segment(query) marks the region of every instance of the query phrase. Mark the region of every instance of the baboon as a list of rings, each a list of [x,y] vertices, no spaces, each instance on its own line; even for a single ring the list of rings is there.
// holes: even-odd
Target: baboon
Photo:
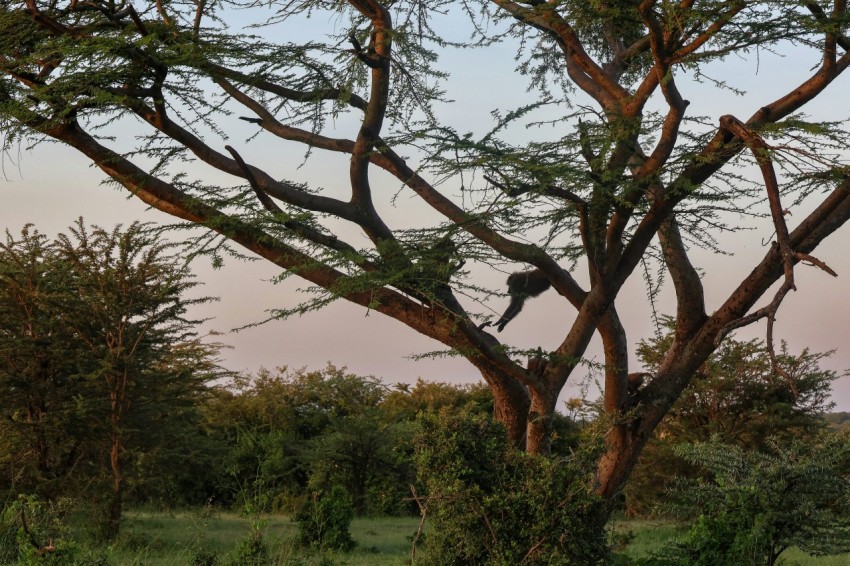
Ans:
[[[499,333],[522,309],[527,298],[533,298],[538,296],[550,288],[551,284],[544,274],[539,270],[529,270],[531,271],[516,272],[511,274],[507,279],[508,293],[511,299],[508,307],[495,324]],[[483,328],[492,324],[490,321],[482,324],[479,328]]]
[[[652,378],[652,374],[643,372],[629,373],[627,377],[628,383],[628,396],[635,396],[644,384],[645,381]]]

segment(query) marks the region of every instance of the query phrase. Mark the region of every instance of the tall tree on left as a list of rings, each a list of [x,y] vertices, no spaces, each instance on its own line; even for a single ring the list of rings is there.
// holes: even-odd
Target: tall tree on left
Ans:
[[[3,392],[0,403],[0,484],[17,493],[35,493],[48,498],[55,497],[63,485],[67,488],[73,472],[86,462],[84,455],[86,447],[73,432],[84,428],[85,410],[62,410],[79,391],[79,383],[72,378],[75,362],[71,347],[72,336],[63,317],[53,316],[72,296],[69,273],[55,255],[47,238],[27,225],[16,239],[7,232],[5,241],[0,242],[0,386]],[[11,500],[10,493],[1,493],[4,500]]]
[[[6,268],[23,251],[32,249],[34,242],[39,244],[33,263],[52,267],[39,273],[42,287],[61,287],[61,292],[43,302],[40,293],[31,293],[30,299],[44,306],[35,319],[43,326],[54,320],[61,329],[53,341],[43,342],[43,349],[60,359],[53,364],[50,384],[44,379],[19,382],[20,399],[42,399],[42,421],[56,423],[74,413],[84,421],[61,450],[69,455],[82,450],[99,455],[94,461],[109,471],[111,487],[104,508],[103,534],[110,538],[118,534],[127,482],[127,457],[157,441],[157,432],[186,409],[187,402],[202,391],[207,381],[216,376],[215,347],[200,343],[194,330],[199,321],[187,318],[187,307],[211,299],[185,297],[196,284],[173,245],[159,239],[146,225],[138,223],[108,231],[95,226],[88,230],[80,220],[52,244],[25,229],[21,242],[7,236],[2,264],[4,277],[14,273]],[[18,361],[12,348],[5,348],[4,370],[11,370]],[[3,337],[18,341],[11,326],[4,329]],[[36,358],[52,356],[35,345]],[[44,400],[56,397],[50,416]],[[11,379],[16,371],[1,371],[0,379]],[[23,414],[14,405],[3,407],[11,414]],[[68,384],[65,391],[56,390],[53,382]],[[53,343],[60,343],[64,355],[52,350]],[[61,474],[72,471],[56,462]],[[11,303],[3,296],[4,309]]]

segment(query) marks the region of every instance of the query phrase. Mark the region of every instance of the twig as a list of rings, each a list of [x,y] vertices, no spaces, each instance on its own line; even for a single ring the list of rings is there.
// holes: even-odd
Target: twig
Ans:
[[[416,490],[415,486],[411,483],[410,488],[413,496],[412,499],[416,502],[421,514],[421,519],[413,538],[412,542],[411,557],[411,564],[415,564],[416,546],[424,527],[428,508],[427,501],[423,504]]]
[[[525,563],[533,554],[537,549],[539,547],[545,542],[545,539],[540,539],[536,544],[531,547],[520,562],[520,564]]]

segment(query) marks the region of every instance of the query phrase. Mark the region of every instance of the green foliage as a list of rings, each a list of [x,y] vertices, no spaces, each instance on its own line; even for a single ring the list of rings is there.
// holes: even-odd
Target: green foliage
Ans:
[[[405,503],[405,498],[410,494],[407,485],[413,481],[412,444],[413,425],[406,423],[386,423],[379,412],[374,411],[355,416],[338,419],[331,423],[325,433],[315,438],[305,446],[304,459],[310,465],[311,485],[321,486],[342,485],[351,496],[354,509],[357,515],[408,514],[413,511],[410,502]]]
[[[412,387],[405,384],[398,384],[395,389],[386,393],[380,407],[382,412],[386,413],[388,419],[392,421],[399,420],[412,421],[421,413],[436,413],[445,408],[457,411],[461,410],[470,412],[487,413],[492,411],[493,400],[492,393],[484,382],[463,385],[424,381],[420,377]]]
[[[410,484],[416,480],[412,458],[416,414],[446,407],[453,411],[481,413],[492,411],[492,398],[486,386],[419,382],[411,387],[401,385],[391,390],[375,378],[357,376],[331,365],[319,371],[293,370],[283,367],[274,371],[262,370],[254,377],[240,377],[227,386],[215,390],[202,407],[206,444],[199,455],[192,482],[187,478],[187,489],[197,491],[196,502],[211,496],[221,505],[243,504],[245,496],[252,496],[260,482],[264,492],[263,511],[293,512],[302,506],[312,487],[344,486],[352,497],[355,513],[359,515],[403,515],[416,513],[415,504],[410,501]]]
[[[209,492],[218,502],[241,504],[240,497],[246,493],[245,487],[261,481],[267,494],[263,510],[291,511],[299,506],[311,474],[312,441],[322,437],[333,423],[346,418],[356,419],[365,411],[373,411],[380,401],[385,388],[376,378],[357,376],[331,366],[320,371],[290,370],[284,366],[273,372],[263,368],[256,377],[237,377],[229,386],[219,389],[203,408],[205,427],[212,444],[221,450],[221,455],[206,474]]]
[[[703,364],[678,402],[670,411],[665,422],[665,432],[676,437],[678,442],[702,441],[718,434],[724,441],[756,448],[762,447],[767,438],[779,434],[786,439],[808,435],[823,428],[822,414],[831,407],[830,394],[831,384],[840,376],[836,371],[821,369],[821,363],[831,356],[832,352],[814,353],[807,348],[798,354],[791,353],[786,343],[782,343],[777,354],[777,363],[787,374],[787,378],[773,373],[766,344],[758,340],[740,341],[728,338]],[[672,341],[672,333],[660,339],[641,342],[637,352],[649,372],[655,371]]]
[[[765,449],[769,441],[787,441],[806,438],[819,433],[824,427],[823,413],[832,406],[829,395],[831,384],[840,376],[837,372],[820,368],[821,364],[832,353],[814,353],[806,349],[796,355],[789,352],[785,342],[777,354],[777,361],[787,374],[788,379],[773,374],[766,346],[759,340],[742,341],[726,339],[693,377],[688,387],[656,430],[655,436],[647,445],[625,489],[626,509],[632,515],[646,515],[657,510],[656,505],[676,477],[693,477],[699,472],[674,451],[679,443],[704,442],[716,437],[721,442],[753,450]],[[637,351],[648,371],[655,371],[670,346],[672,333],[657,339],[642,342]]]
[[[679,508],[698,516],[686,536],[655,557],[651,564],[692,564],[698,566],[720,566],[730,564],[761,566],[775,564],[778,557],[791,545],[813,555],[829,555],[850,552],[850,487],[845,469],[850,453],[850,442],[835,435],[825,435],[820,438],[787,443],[771,442],[763,453],[715,442],[679,446],[677,453],[689,462],[702,468],[710,474],[706,479],[686,482],[678,492],[681,498]]]
[[[266,566],[271,563],[270,559],[268,546],[265,541],[261,531],[256,525],[252,525],[250,532],[247,537],[240,541],[234,550],[230,554],[226,563],[229,566]]]
[[[835,430],[846,433],[850,432],[850,412],[837,412],[835,413],[831,413],[824,415],[824,418],[830,427]]]
[[[579,451],[569,458],[551,459],[527,454],[509,447],[504,428],[486,415],[476,414],[458,415],[445,412],[424,416],[421,421],[422,429],[417,441],[416,461],[419,477],[427,492],[419,502],[430,525],[422,555],[417,552],[416,563],[446,565],[523,564],[596,564],[607,555],[604,502],[592,492],[596,456],[601,445],[592,438],[587,439],[588,452]]]
[[[0,425],[4,482],[15,493],[33,492],[51,498],[84,494],[87,501],[99,501],[108,537],[116,535],[122,503],[127,491],[141,499],[161,489],[168,465],[191,454],[198,419],[197,403],[207,392],[206,382],[224,375],[215,362],[217,346],[200,343],[194,332],[197,322],[186,317],[187,308],[210,299],[184,297],[196,285],[180,254],[147,225],[137,223],[108,231],[98,227],[87,228],[81,219],[52,242],[27,225],[16,239],[8,233],[0,251],[0,386],[11,393],[0,398],[0,409],[6,417]]]
[[[71,507],[71,501],[64,499],[48,502],[37,497],[21,495],[10,504],[3,507],[0,517],[0,564],[17,564],[23,566],[42,564],[61,566],[75,564],[83,554],[78,545],[71,538],[65,518]]]
[[[345,551],[352,549],[357,545],[350,533],[350,527],[354,512],[351,498],[343,487],[339,485],[334,485],[328,489],[313,491],[294,517],[299,529],[299,541],[302,545],[332,550]]]
[[[0,490],[10,489],[5,498],[14,498],[17,493],[58,494],[62,484],[73,483],[74,479],[69,472],[87,446],[80,435],[97,420],[91,406],[79,399],[89,389],[75,376],[80,359],[72,330],[59,313],[74,295],[70,269],[57,255],[52,244],[31,226],[25,226],[17,239],[6,233],[6,241],[0,244],[0,391],[0,407],[4,415],[0,423]]]

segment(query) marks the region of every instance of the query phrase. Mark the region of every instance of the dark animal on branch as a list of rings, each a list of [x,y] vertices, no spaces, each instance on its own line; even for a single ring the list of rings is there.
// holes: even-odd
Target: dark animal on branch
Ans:
[[[506,310],[495,324],[500,333],[504,328],[522,309],[526,300],[538,296],[550,288],[551,283],[541,271],[537,270],[517,272],[511,274],[507,279],[508,293],[511,299],[510,303]],[[478,328],[483,328],[492,324],[491,322],[486,322]]]
[[[527,367],[528,372],[539,377],[544,374],[548,366],[548,360],[545,356],[541,348],[538,348],[536,353],[528,358]]]
[[[652,378],[652,374],[641,372],[629,373],[627,377],[628,387],[628,396],[635,396],[647,381]]]

